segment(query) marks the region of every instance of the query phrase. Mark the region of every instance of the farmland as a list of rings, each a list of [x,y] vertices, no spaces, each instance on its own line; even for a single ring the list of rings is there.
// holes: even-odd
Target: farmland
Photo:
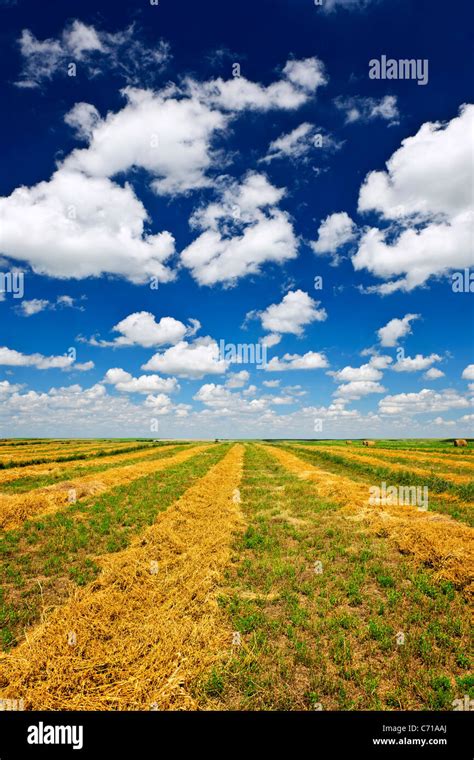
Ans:
[[[455,449],[451,440],[376,441],[370,448],[357,441],[288,441],[0,440],[0,700],[23,700],[27,710],[451,710],[454,700],[474,695],[470,609],[474,584],[472,530],[474,498],[474,444]],[[398,494],[397,498],[373,499],[377,492]],[[427,503],[415,501],[419,493],[429,494]],[[411,495],[415,500],[405,504],[400,495]]]

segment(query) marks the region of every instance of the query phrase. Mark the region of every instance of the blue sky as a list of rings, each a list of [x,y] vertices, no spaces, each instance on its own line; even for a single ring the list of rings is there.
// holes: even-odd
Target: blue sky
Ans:
[[[443,3],[402,0],[328,0],[318,7],[310,0],[168,2],[83,2],[73,13],[67,3],[0,2],[1,97],[0,250],[2,333],[0,344],[0,436],[326,437],[472,436],[474,375],[471,275],[474,282],[472,199],[473,156],[472,9],[466,0],[451,10]],[[392,78],[370,79],[370,61],[393,60]]]

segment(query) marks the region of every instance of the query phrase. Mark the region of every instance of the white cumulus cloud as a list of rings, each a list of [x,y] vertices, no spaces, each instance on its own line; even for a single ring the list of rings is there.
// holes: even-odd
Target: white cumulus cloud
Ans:
[[[381,294],[389,294],[397,290],[410,291],[426,282],[432,277],[446,276],[451,270],[467,268],[474,263],[474,248],[471,243],[474,214],[472,206],[472,136],[474,113],[474,105],[464,105],[459,114],[447,123],[425,123],[414,136],[407,138],[387,162],[387,170],[369,173],[361,188],[359,198],[359,212],[374,211],[392,224],[388,230],[374,227],[367,229],[361,239],[358,250],[352,260],[356,270],[365,269],[386,282],[376,287]],[[394,234],[394,224],[399,234]]]
[[[411,323],[415,320],[420,318],[420,314],[406,314],[402,319],[395,318],[391,320],[383,327],[377,331],[381,345],[385,347],[395,347],[401,339],[412,332]]]
[[[278,372],[292,370],[314,370],[328,367],[328,361],[325,355],[319,352],[308,351],[303,355],[285,353],[282,358],[274,357],[264,366],[265,371],[272,372]]]
[[[327,313],[324,308],[318,308],[320,303],[312,299],[309,294],[299,289],[295,291],[290,291],[285,295],[280,303],[271,305],[258,314],[263,328],[273,334],[286,333],[293,334],[301,336],[306,326],[316,321],[325,321],[327,318]]]
[[[181,262],[201,285],[213,285],[220,282],[232,284],[242,277],[259,272],[265,262],[282,263],[297,256],[297,241],[289,215],[277,208],[276,204],[284,194],[284,189],[273,187],[264,175],[249,172],[240,184],[233,182],[221,188],[219,201],[195,212],[190,220],[191,226],[205,229],[200,236],[181,252]]]
[[[244,110],[267,111],[275,109],[288,110],[293,110],[300,107],[310,99],[316,92],[318,88],[325,85],[327,81],[323,63],[316,57],[299,60],[289,60],[283,69],[281,78],[267,86],[250,81],[243,76],[234,77],[225,81],[221,78],[201,83],[191,79],[186,80],[187,88],[192,97],[215,107],[228,111],[238,112]]]
[[[421,391],[410,393],[403,393],[387,396],[379,402],[379,409],[381,413],[391,415],[409,415],[422,414],[428,412],[442,412],[454,408],[464,408],[470,405],[468,399],[461,395],[453,389],[449,389],[438,392],[430,389],[422,389]]]
[[[428,356],[423,356],[422,354],[418,354],[414,357],[409,357],[399,358],[397,362],[392,367],[393,370],[399,372],[411,372],[424,370],[430,367],[436,362],[441,361],[442,357],[434,353]]]
[[[142,311],[133,313],[124,318],[111,329],[121,334],[113,340],[109,341],[93,338],[88,341],[91,345],[116,347],[139,346],[146,348],[177,343],[187,335],[193,335],[200,325],[197,320],[191,320],[191,326],[187,327],[181,322],[172,317],[163,317],[157,322],[154,315],[149,312]]]
[[[426,371],[423,376],[425,379],[432,380],[438,379],[445,376],[445,373],[437,368],[433,367],[432,367]]]
[[[220,357],[218,344],[211,337],[196,339],[192,344],[183,340],[161,353],[157,353],[141,368],[148,371],[157,371],[162,373],[195,379],[199,379],[208,374],[224,374],[230,363]]]
[[[321,224],[318,230],[318,240],[310,244],[315,254],[319,255],[326,254],[337,254],[337,251],[344,245],[354,240],[356,236],[356,226],[352,220],[346,212],[330,214]],[[338,259],[336,255],[333,260],[337,263]]]
[[[230,373],[226,382],[226,388],[241,388],[245,386],[248,382],[250,375],[248,371],[244,370],[234,373]]]
[[[464,369],[462,374],[462,378],[468,380],[474,380],[474,364],[470,364]]]
[[[43,370],[54,368],[61,369],[66,369],[70,367],[74,364],[74,359],[69,356],[45,356],[39,353],[29,354],[24,354],[16,350],[5,347],[0,347],[0,365],[14,367],[26,366],[27,367],[34,367],[38,369]]]
[[[105,178],[92,178],[78,172],[60,168],[50,179],[34,186],[17,188],[10,196],[0,198],[0,247],[4,255],[29,264],[36,273],[59,278],[76,278],[97,277],[105,273],[117,275],[138,283],[153,277],[162,282],[173,280],[173,273],[164,264],[174,251],[174,239],[169,232],[150,234],[146,232],[147,212],[128,184],[122,187]],[[25,231],[25,219],[29,220]]]
[[[111,368],[106,373],[102,382],[114,385],[117,390],[122,392],[147,394],[156,393],[164,393],[168,394],[179,390],[179,386],[175,378],[162,378],[157,375],[143,375],[137,378],[120,368]]]

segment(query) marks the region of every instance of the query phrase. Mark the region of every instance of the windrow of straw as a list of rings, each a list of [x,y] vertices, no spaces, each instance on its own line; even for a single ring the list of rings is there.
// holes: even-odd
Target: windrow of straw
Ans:
[[[21,439],[9,438],[2,438],[0,441],[0,449],[7,447],[16,447],[38,445],[42,444],[46,445],[50,445],[64,443],[76,443],[82,439],[63,439],[49,438],[45,439],[41,438]]]
[[[11,454],[20,457],[33,452],[38,452],[62,450],[66,451],[78,448],[83,448],[87,446],[100,446],[111,445],[110,441],[107,444],[92,440],[88,441],[75,440],[68,443],[60,441],[49,442],[40,440],[33,442],[25,443],[21,445],[17,444],[5,444],[0,447],[0,456],[2,459],[7,455]]]
[[[96,444],[94,445],[80,446],[73,449],[63,447],[58,449],[36,450],[22,451],[20,456],[15,452],[0,457],[0,469],[19,467],[45,463],[64,462],[102,456],[116,452],[136,450],[146,448],[148,444],[142,443],[134,443],[110,445],[101,447]]]
[[[109,464],[119,463],[125,460],[146,459],[147,457],[156,456],[158,452],[162,452],[168,448],[172,448],[173,444],[167,444],[158,446],[142,446],[137,450],[131,451],[127,451],[113,455],[96,457],[84,460],[63,462],[51,462],[35,465],[30,465],[26,467],[11,468],[4,470],[0,470],[0,488],[4,484],[22,480],[28,478],[36,478],[42,476],[60,476],[62,472],[70,468],[79,469],[86,469],[97,466],[103,466],[105,470]]]
[[[308,450],[329,452],[334,453],[340,453],[345,456],[349,453],[366,458],[379,458],[385,461],[393,459],[408,462],[412,462],[423,467],[430,467],[434,464],[440,464],[450,469],[452,467],[459,471],[464,471],[468,474],[471,473],[474,477],[474,462],[472,458],[462,459],[459,457],[437,456],[434,454],[423,454],[400,449],[395,450],[391,449],[382,449],[376,448],[369,451],[365,448],[359,447],[353,447],[348,449],[337,446],[320,446],[296,444],[298,447],[307,448]]]
[[[86,444],[70,447],[50,447],[39,450],[35,449],[19,452],[14,452],[13,461],[21,463],[26,460],[44,460],[53,461],[65,458],[73,458],[83,456],[95,456],[104,455],[108,453],[130,450],[151,445],[153,441],[137,441],[110,443],[102,445],[97,441]],[[3,466],[7,457],[3,456],[0,459]]]
[[[16,446],[7,446],[0,448],[0,459],[4,459],[8,455],[12,454],[19,458],[32,454],[38,454],[46,452],[49,454],[53,454],[57,452],[63,452],[65,453],[81,449],[86,450],[90,449],[105,450],[109,448],[119,448],[134,445],[139,445],[140,441],[112,441],[102,442],[98,440],[90,439],[92,440],[78,440],[70,443],[58,441],[53,444],[44,442],[40,442],[20,447]]]
[[[53,611],[44,623],[36,627],[24,643],[0,658],[0,698],[24,698],[26,710],[104,710],[197,709],[190,689],[202,673],[231,652],[232,634],[225,615],[218,605],[217,593],[223,581],[223,572],[230,559],[233,534],[243,527],[236,491],[242,474],[243,446],[235,445],[220,462],[193,486],[125,551],[99,559],[103,569],[97,580],[77,592],[66,604]]]
[[[6,529],[14,528],[27,519],[37,515],[52,512],[67,505],[67,504],[127,483],[157,471],[184,462],[209,446],[194,446],[164,459],[139,462],[135,464],[119,467],[113,467],[101,473],[96,473],[73,479],[42,488],[37,488],[25,493],[17,494],[0,494],[0,527]]]
[[[403,553],[411,554],[417,561],[434,569],[438,577],[451,582],[467,594],[474,593],[474,554],[471,528],[436,512],[420,511],[415,506],[374,505],[369,503],[369,485],[317,468],[303,461],[293,454],[274,446],[266,447],[285,468],[312,483],[318,497],[341,505],[344,509],[343,513],[349,518],[363,520],[375,533],[389,537]]]
[[[407,468],[411,472],[421,477],[429,477],[434,474],[438,477],[450,483],[459,484],[469,484],[473,479],[474,473],[468,474],[461,474],[446,472],[431,471],[428,469],[414,466],[410,463],[409,465],[387,461],[383,455],[363,454],[354,453],[345,449],[341,452],[337,451],[335,452],[333,448],[318,447],[318,451],[322,451],[323,453],[336,454],[349,461],[353,461],[385,468],[394,472],[407,472]],[[310,446],[304,446],[296,445],[292,448],[315,452],[315,448]]]

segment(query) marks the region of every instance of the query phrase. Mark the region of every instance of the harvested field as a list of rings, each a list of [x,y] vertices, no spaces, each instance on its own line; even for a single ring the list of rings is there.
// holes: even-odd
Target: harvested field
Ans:
[[[98,448],[95,444],[76,448],[72,451],[63,448],[42,450],[34,449],[30,451],[23,451],[21,456],[17,456],[15,452],[0,458],[0,469],[25,467],[30,465],[54,462],[65,462],[72,461],[76,459],[87,459],[91,458],[111,455],[117,453],[132,451],[148,448],[151,444],[139,444],[131,445],[129,443],[116,446],[112,445]]]
[[[233,496],[240,480],[242,464],[242,446],[235,446],[201,481],[194,486],[128,549],[114,556],[100,560],[102,571],[100,578],[73,598],[30,634],[27,641],[1,660],[1,697],[6,698],[27,688],[26,707],[30,709],[68,709],[72,710],[123,709],[189,709],[196,706],[188,688],[198,672],[213,664],[231,648],[232,632],[217,604],[216,591],[224,569],[229,560],[232,534],[242,523],[239,507]]]
[[[465,473],[451,472],[444,469],[442,471],[434,470],[433,466],[427,468],[416,466],[423,463],[416,459],[406,459],[402,458],[401,463],[391,460],[387,461],[383,453],[374,455],[372,451],[366,454],[361,454],[350,451],[344,451],[344,459],[351,461],[355,461],[378,465],[383,463],[386,468],[395,471],[407,471],[407,465],[402,462],[409,463],[408,464],[410,471],[415,474],[428,477],[433,474],[437,475],[438,477],[454,483],[469,483],[474,480],[474,467],[468,468]],[[314,450],[312,447],[307,447],[296,444],[295,449]],[[318,451],[329,453],[331,449],[320,447]],[[450,462],[443,462],[444,466],[449,465]],[[423,460],[426,464],[430,464],[429,460]]]
[[[391,541],[367,530],[363,522],[351,520],[334,502],[316,497],[312,481],[302,479],[277,462],[273,448],[253,445],[247,448],[241,491],[243,512],[247,523],[246,531],[234,539],[235,562],[229,569],[222,604],[243,641],[230,657],[204,674],[196,687],[203,709],[264,710],[364,710],[451,709],[452,697],[469,684],[470,615],[467,601],[446,582],[434,580],[432,571],[418,568],[411,555],[402,555]],[[396,644],[401,632],[403,645]]]
[[[275,447],[271,447],[271,452],[281,464],[292,472],[314,484],[318,497],[332,501],[339,504],[356,519],[363,520],[369,524],[371,529],[394,540],[401,551],[412,554],[419,562],[434,568],[438,576],[453,583],[456,587],[464,589],[467,594],[474,594],[474,549],[471,529],[457,523],[446,516],[402,506],[384,505],[380,507],[369,504],[369,491],[366,485],[319,469],[303,461],[293,454]]]
[[[0,542],[0,699],[24,699],[26,709],[67,710],[335,710],[451,710],[453,700],[472,691],[470,607],[474,585],[470,484],[465,482],[470,462],[432,452],[390,447],[377,442],[367,450],[345,442],[207,443],[169,441],[156,446],[127,440],[121,453],[101,454],[121,447],[111,442],[89,442],[92,458],[13,468],[0,471],[0,516],[4,529]],[[386,478],[391,487],[429,487],[429,509],[395,503],[372,503],[369,490]]]
[[[360,461],[349,456],[335,446],[333,450],[324,450],[319,447],[301,447],[297,448],[293,445],[282,446],[292,453],[298,451],[299,457],[322,469],[329,471],[333,474],[346,476],[369,485],[376,485],[385,482],[397,486],[415,486],[428,489],[430,509],[448,514],[454,518],[474,527],[474,480],[466,483],[456,483],[442,478],[434,472],[428,472],[421,474],[408,467],[400,469],[392,469],[389,462],[380,461],[375,463],[366,460]]]
[[[111,466],[155,457],[168,449],[177,448],[176,444],[164,444],[160,446],[151,446],[141,447],[110,455],[87,459],[86,461],[55,462],[16,468],[15,467],[0,471],[0,491],[11,490],[29,490],[34,487],[37,481],[47,480],[64,480],[84,471],[104,470]],[[179,444],[184,447],[189,444]]]
[[[98,476],[95,474],[77,478],[40,489],[35,489],[25,494],[14,495],[0,494],[0,528],[11,528],[36,515],[51,512],[70,503],[107,490],[142,477],[147,474],[171,465],[182,462],[203,450],[202,446],[181,451],[161,461],[146,461],[122,467],[115,467],[105,471]]]
[[[207,448],[184,462],[174,464],[126,484],[107,491],[24,523],[16,529],[6,532],[0,541],[0,581],[2,589],[0,603],[1,641],[6,649],[20,642],[30,626],[38,622],[48,611],[64,601],[79,586],[83,586],[95,579],[100,571],[95,558],[105,553],[114,553],[125,549],[140,532],[152,524],[160,512],[166,509],[225,455],[229,446],[221,445]]]

